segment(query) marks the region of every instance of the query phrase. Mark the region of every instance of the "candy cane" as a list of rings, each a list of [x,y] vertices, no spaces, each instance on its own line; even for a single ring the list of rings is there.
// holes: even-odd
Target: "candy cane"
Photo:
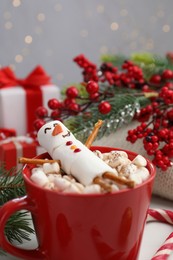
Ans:
[[[157,221],[170,224],[173,225],[173,212],[169,210],[157,209],[149,209],[148,211],[147,222],[156,221]],[[166,260],[170,256],[173,251],[173,231],[166,239],[163,245],[158,249],[156,253],[151,260]]]

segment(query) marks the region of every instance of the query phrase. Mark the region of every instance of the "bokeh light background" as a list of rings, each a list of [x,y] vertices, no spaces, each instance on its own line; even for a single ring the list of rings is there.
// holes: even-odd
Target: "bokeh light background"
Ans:
[[[173,51],[173,0],[107,0],[89,0],[85,1],[79,0],[0,0],[0,66],[10,66],[15,72],[18,77],[25,77],[36,65],[41,64],[52,78],[54,83],[61,87],[67,84],[81,81],[81,70],[72,62],[73,58],[79,54],[83,53],[92,61],[98,64],[102,54],[130,54],[134,52],[150,52],[162,55],[169,51]]]

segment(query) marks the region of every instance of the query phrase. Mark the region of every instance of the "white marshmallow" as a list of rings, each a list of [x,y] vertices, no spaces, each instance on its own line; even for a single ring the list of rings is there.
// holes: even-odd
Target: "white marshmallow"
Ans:
[[[108,165],[114,168],[118,167],[119,166],[125,165],[131,161],[129,159],[125,157],[118,156],[115,158],[113,158],[108,161]]]
[[[46,174],[50,182],[54,182],[55,178],[61,178],[61,175],[59,174],[55,174],[49,173],[51,174]]]
[[[38,170],[34,172],[31,176],[31,180],[39,186],[42,187],[46,185],[49,181],[49,180],[45,174],[42,170],[38,168]]]
[[[80,189],[78,188],[76,184],[72,183],[64,190],[62,191],[65,193],[81,193]]]
[[[81,183],[77,182],[75,182],[75,184],[80,191],[81,192],[83,192],[84,188],[84,187]]]
[[[89,185],[85,187],[83,193],[85,194],[89,194],[94,193],[92,194],[97,194],[101,193],[101,187],[97,184],[91,184],[93,185]]]
[[[111,189],[112,192],[116,192],[120,190],[118,186],[116,184],[112,184]]]
[[[73,177],[72,175],[64,175],[63,178],[73,183],[75,182],[76,184],[76,181]]]
[[[59,173],[60,171],[60,167],[58,163],[56,162],[52,163],[44,163],[43,166],[43,170],[46,174],[49,173]]]
[[[43,187],[49,190],[54,190],[55,188],[55,186],[53,182],[50,182],[48,183]]]
[[[66,179],[59,177],[61,178],[55,178],[54,181],[55,188],[59,191],[63,191],[62,192],[70,186],[72,184],[67,180]]]
[[[136,183],[134,184],[141,184],[142,182],[142,177],[137,173],[133,173],[129,175],[131,176],[128,178]]]
[[[118,170],[120,174],[121,175],[122,175],[126,177],[127,177],[131,174],[135,173],[137,169],[137,166],[131,163],[126,163],[128,164],[120,165],[118,166]]]
[[[139,167],[143,166],[144,168],[147,164],[147,161],[146,160],[143,156],[139,155],[138,155],[133,159],[132,163],[133,163]]]
[[[78,181],[84,185],[88,185],[92,183],[95,177],[101,175],[105,172],[110,172],[114,173],[114,170],[99,158],[83,144],[75,138],[73,134],[59,121],[55,120],[47,123],[40,128],[38,132],[38,140],[41,146],[42,146],[48,151],[50,155],[53,159],[61,161],[61,167],[67,175],[72,174]]]
[[[41,170],[42,172],[43,170],[42,166],[38,166],[40,167],[36,167],[31,170],[31,173],[34,174],[36,172]]]
[[[94,154],[101,159],[103,159],[103,154],[98,150],[96,150],[92,152],[94,153]]]
[[[144,180],[148,179],[149,175],[150,175],[148,169],[144,167],[139,167],[136,172],[136,174],[139,174],[142,179],[142,181],[146,181]]]
[[[128,158],[128,154],[124,151],[116,151],[114,150],[109,153],[112,155],[118,154],[123,157]]]

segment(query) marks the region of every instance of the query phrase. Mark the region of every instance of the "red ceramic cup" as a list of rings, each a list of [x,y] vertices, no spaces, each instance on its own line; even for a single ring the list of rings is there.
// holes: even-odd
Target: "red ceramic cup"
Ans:
[[[35,166],[26,164],[23,170],[23,175],[26,187],[27,195],[21,198],[12,200],[6,203],[0,210],[0,246],[8,252],[23,259],[70,260],[137,260],[146,219],[152,191],[153,182],[155,175],[155,169],[152,163],[147,160],[147,166],[150,173],[149,179],[134,188],[122,190],[116,193],[100,194],[95,195],[91,194],[84,195],[72,194],[63,194],[41,188],[34,184],[30,179],[31,169]],[[19,210],[27,209],[31,212],[38,242],[38,248],[32,250],[18,249],[7,241],[4,232],[5,225],[10,215]],[[98,149],[102,152],[107,152],[117,149],[108,147],[92,147],[92,150]],[[127,150],[130,159],[134,158],[136,154]],[[48,154],[42,154],[38,158],[48,158]]]

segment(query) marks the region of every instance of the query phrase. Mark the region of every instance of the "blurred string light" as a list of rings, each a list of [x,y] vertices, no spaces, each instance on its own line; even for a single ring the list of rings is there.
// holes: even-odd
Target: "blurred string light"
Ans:
[[[55,11],[57,12],[61,12],[63,8],[61,4],[59,3],[57,3],[54,7]]]
[[[113,31],[117,31],[119,28],[119,24],[116,22],[112,22],[110,26],[111,30]]]
[[[146,49],[148,50],[152,50],[154,47],[154,43],[153,39],[148,39],[146,43]]]
[[[96,9],[98,13],[101,13],[99,14],[104,13],[105,9],[104,5],[99,4]]]
[[[137,22],[134,17],[127,5],[125,5],[125,0],[119,0],[120,6],[116,17],[115,19],[115,15],[109,16],[109,20],[107,22],[108,28],[114,35],[116,31],[120,31],[119,35],[121,38],[123,44],[119,43],[119,46],[107,46],[107,39],[101,43],[98,47],[98,51],[102,54],[106,54],[110,51],[113,53],[126,50],[124,47],[125,46],[130,50],[135,52],[139,48],[148,51],[152,51],[155,47],[156,44],[151,34],[142,31],[138,26]],[[23,43],[25,44],[18,53],[13,54],[11,63],[16,63],[10,65],[14,71],[19,64],[23,62],[26,56],[30,55],[30,51],[29,47],[34,42],[35,38],[34,37],[36,33],[38,37],[39,36],[44,33],[43,23],[46,19],[47,13],[48,12],[40,7],[39,11],[36,14],[36,21],[32,32],[25,31],[25,35],[23,39]],[[162,33],[170,33],[172,28],[170,23],[167,16],[166,9],[162,8],[165,6],[158,5],[155,9],[155,11],[152,15],[148,17],[149,24]],[[12,33],[12,29],[18,29],[14,26],[15,24],[15,12],[13,12],[9,9],[4,11],[3,15],[4,21],[4,29],[10,31],[8,33]],[[105,15],[105,11],[108,11],[106,4],[98,3],[95,8],[95,10],[85,10],[85,14],[88,19],[93,18],[94,12],[98,15]],[[86,27],[82,29],[79,29],[78,36],[84,39],[90,36],[89,28]],[[52,7],[55,12],[59,13],[64,11],[64,7],[63,2],[61,3],[57,1]],[[10,3],[14,10],[15,9],[23,4],[24,5],[25,1],[19,0],[11,0]],[[52,57],[56,51],[49,49],[44,51],[44,55],[48,57]],[[61,81],[64,79],[64,75],[62,73],[58,73],[56,76],[59,81]],[[124,31],[124,25],[128,28]],[[13,51],[17,52],[16,50]]]
[[[108,52],[108,47],[106,46],[101,46],[100,49],[100,53],[103,54],[107,54]]]
[[[37,20],[41,22],[45,21],[45,14],[43,13],[39,13],[37,16]]]
[[[12,3],[13,6],[15,7],[19,7],[21,5],[21,1],[19,0],[13,0]]]
[[[164,24],[162,28],[163,32],[165,32],[166,33],[170,31],[170,25],[169,24],[165,24],[165,26]]]
[[[26,35],[24,39],[25,43],[30,44],[32,43],[33,39],[31,35],[27,35],[27,37]]]
[[[4,26],[6,30],[8,30],[12,29],[13,25],[12,22],[8,21],[7,21]]]
[[[21,63],[23,60],[23,56],[19,54],[18,53],[15,57],[15,62],[17,63]]]

